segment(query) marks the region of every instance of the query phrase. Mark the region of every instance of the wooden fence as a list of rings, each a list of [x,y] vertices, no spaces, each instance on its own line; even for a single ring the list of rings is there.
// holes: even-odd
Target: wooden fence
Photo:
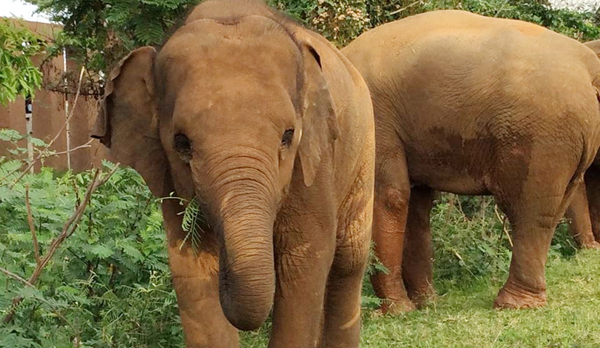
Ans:
[[[26,113],[26,101],[21,97],[6,107],[0,106],[0,128],[12,128],[23,134],[29,133],[34,137],[49,142],[56,137],[50,149],[59,154],[45,159],[43,164],[61,170],[71,169],[75,171],[82,171],[99,165],[101,160],[108,157],[108,151],[96,140],[90,141],[89,133],[96,117],[98,100],[94,97],[80,95],[55,88],[48,88],[37,91],[31,103],[32,109],[30,114]],[[65,54],[43,62],[44,57],[33,57],[34,63],[41,67],[46,81],[60,80],[65,72],[70,72],[74,75],[79,76],[81,68]],[[61,27],[55,25],[35,22],[19,21],[15,25],[24,25],[42,37],[52,41]],[[0,155],[7,155],[7,144],[0,144]],[[18,146],[27,147],[27,141],[22,141]],[[40,163],[36,163],[35,169],[39,168]]]

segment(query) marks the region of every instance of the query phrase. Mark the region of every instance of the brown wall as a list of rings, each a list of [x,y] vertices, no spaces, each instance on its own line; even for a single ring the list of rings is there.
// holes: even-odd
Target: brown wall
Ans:
[[[60,134],[51,149],[57,152],[67,151],[67,136],[70,136],[70,149],[85,144],[90,140],[89,134],[96,117],[97,101],[94,97],[79,96],[77,104],[74,104],[75,95],[56,92],[43,89],[36,92],[33,102],[33,136],[48,142],[58,134]],[[89,169],[100,164],[101,159],[107,158],[107,149],[94,140],[91,147],[79,149],[70,153],[71,169],[78,171]],[[26,130],[25,109],[25,102],[23,98],[19,98],[7,107],[0,106],[0,128],[12,128],[25,135]],[[63,57],[59,56],[45,63],[43,71],[45,80],[59,79],[64,68]],[[20,21],[19,25],[25,25],[45,38],[52,39],[59,28],[55,25],[41,23]],[[67,154],[58,155],[45,159],[44,164],[60,170],[68,170],[68,163]],[[69,124],[69,135],[65,130],[61,131],[66,119],[65,106],[65,98],[69,99],[69,112],[74,112]],[[79,75],[80,68],[72,61],[68,59],[67,68]],[[34,57],[33,62],[41,66],[43,57]],[[0,155],[6,154],[6,149],[0,145]],[[20,146],[25,147],[26,145],[23,141]]]

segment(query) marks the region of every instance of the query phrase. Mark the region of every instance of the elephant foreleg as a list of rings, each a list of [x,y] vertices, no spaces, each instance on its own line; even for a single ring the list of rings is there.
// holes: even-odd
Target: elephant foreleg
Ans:
[[[343,237],[338,239],[334,261],[329,274],[325,302],[325,313],[322,337],[320,347],[325,348],[344,347],[359,347],[361,319],[360,315],[361,305],[362,283],[369,251],[373,206],[370,199],[366,202],[360,203],[360,197],[355,197],[344,205],[350,209],[351,218],[342,218],[339,225],[338,235]]]
[[[163,215],[167,231],[169,261],[173,279],[173,285],[176,292],[179,310],[185,337],[185,341],[188,348],[213,347],[224,348],[239,347],[237,331],[227,320],[223,313],[219,302],[218,275],[218,256],[212,250],[210,236],[206,236],[196,254],[188,242],[181,247],[186,235],[181,228],[181,221],[182,215],[176,215],[181,208],[174,200],[165,200],[162,204]]]
[[[430,228],[430,212],[433,206],[433,201],[435,192],[430,188],[422,186],[414,186],[411,190],[403,259],[402,268],[402,276],[410,299],[419,307],[424,305],[435,296],[435,290],[433,286],[433,253],[432,240]]]
[[[277,228],[275,243],[275,264],[277,275],[277,282],[273,310],[271,338],[269,344],[270,348],[296,348],[316,347],[320,338],[324,297],[328,271],[331,266],[335,245],[334,223],[329,226],[325,226],[321,223],[305,216],[300,223],[288,222],[288,226]],[[307,210],[299,209],[300,213]]]

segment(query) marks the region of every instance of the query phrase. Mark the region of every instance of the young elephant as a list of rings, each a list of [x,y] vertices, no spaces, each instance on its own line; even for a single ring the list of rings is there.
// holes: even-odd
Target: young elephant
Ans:
[[[187,347],[232,347],[238,345],[237,329],[256,330],[267,318],[273,306],[270,347],[357,347],[359,342],[361,284],[369,248],[374,182],[374,123],[367,85],[345,57],[322,37],[290,21],[256,0],[208,1],[198,6],[158,52],[150,46],[137,49],[124,59],[109,75],[103,106],[92,135],[106,145],[117,160],[138,170],[155,196],[162,197],[173,195],[189,200],[195,197],[207,219],[197,253],[185,242],[180,205],[173,199],[163,200],[162,209],[168,236],[168,251]]]
[[[576,191],[569,207],[565,215],[570,219],[570,227],[569,231],[580,247],[596,249],[600,248],[600,166],[594,163],[585,173],[584,180]],[[600,40],[583,43],[588,47],[594,51],[600,59]]]
[[[592,51],[576,41],[536,25],[520,21],[485,17],[461,11],[438,11],[418,15],[381,26],[362,35],[342,51],[364,76],[370,90],[375,110],[377,143],[375,203],[373,236],[378,257],[391,272],[373,276],[373,284],[378,296],[389,300],[382,310],[399,312],[412,309],[432,294],[432,253],[429,221],[433,189],[468,195],[493,195],[512,223],[514,246],[508,279],[495,300],[494,306],[502,308],[526,308],[546,305],[544,266],[553,232],[586,170],[594,160],[600,141],[600,111],[599,107],[600,63]]]

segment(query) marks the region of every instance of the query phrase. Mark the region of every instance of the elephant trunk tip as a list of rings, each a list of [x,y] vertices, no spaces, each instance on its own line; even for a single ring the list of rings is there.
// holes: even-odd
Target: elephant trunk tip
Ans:
[[[219,295],[221,306],[226,317],[232,325],[241,330],[254,330],[260,327],[267,319],[273,305],[275,292],[275,278],[273,252],[266,247],[265,252],[257,257],[250,257],[248,252],[242,254],[247,258],[239,257],[231,257],[232,253],[228,253],[226,249],[222,250],[220,257],[219,288]],[[234,258],[238,262],[228,262],[233,260]]]
[[[221,302],[224,314],[230,323],[239,330],[250,331],[260,328],[267,319],[270,313],[274,297],[272,293],[265,293],[262,299],[255,299],[261,304],[255,303],[250,306],[245,306],[232,300],[222,293]]]

